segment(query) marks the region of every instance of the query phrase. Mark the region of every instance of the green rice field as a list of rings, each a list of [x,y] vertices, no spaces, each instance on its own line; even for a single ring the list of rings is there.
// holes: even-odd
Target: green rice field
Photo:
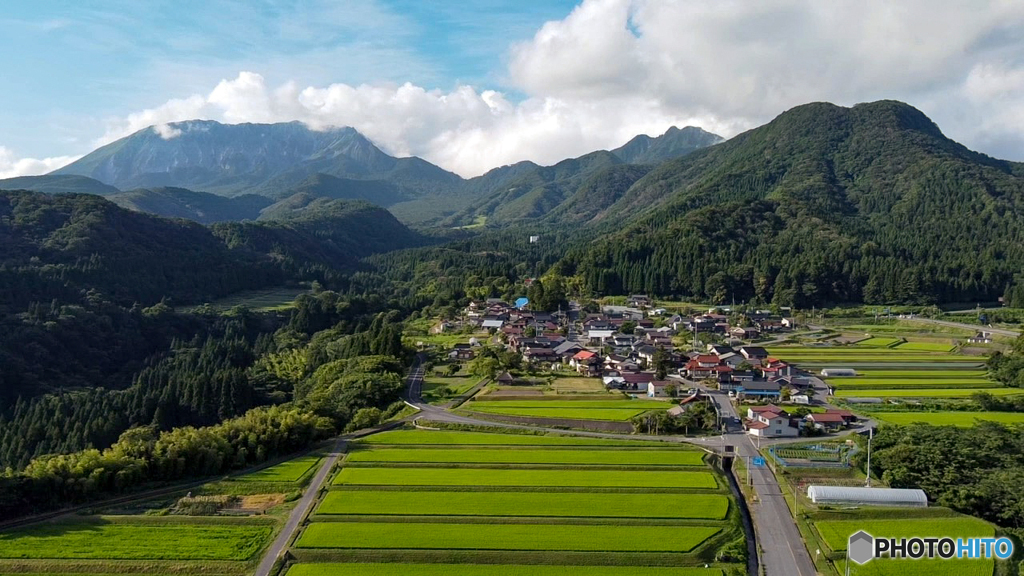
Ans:
[[[863,378],[857,377],[851,378],[845,377],[843,378],[827,378],[828,383],[840,389],[861,388],[892,388],[896,389],[917,388],[998,388],[1003,386],[996,382],[982,378],[967,379],[949,378]]]
[[[955,347],[949,343],[925,342],[915,342],[911,341],[897,345],[895,349],[903,351],[907,350],[920,351],[943,352],[951,352]]]
[[[943,378],[985,379],[987,375],[985,371],[977,370],[924,370],[920,369],[914,370],[905,370],[870,369],[866,370],[858,370],[858,377],[849,380],[856,381],[861,377],[868,378],[908,378],[918,379]]]
[[[719,532],[722,528],[707,526],[648,526],[532,524],[463,524],[384,522],[325,522],[310,524],[296,542],[296,548],[493,550],[664,552],[688,552]]]
[[[901,339],[889,337],[872,337],[855,343],[856,346],[865,347],[883,348],[890,347],[900,342]]]
[[[438,431],[416,429],[412,430],[394,430],[371,435],[357,440],[357,444],[414,445],[493,445],[578,446],[666,446],[664,442],[647,442],[566,436],[527,434],[504,434],[480,432]]]
[[[352,467],[343,469],[334,480],[334,485],[447,486],[567,487],[592,487],[613,488],[622,487],[715,489],[719,486],[714,475],[708,471],[579,470],[481,469],[455,468],[367,468]]]
[[[729,508],[729,499],[724,495],[717,494],[597,493],[494,492],[407,491],[358,491],[331,491],[317,510],[317,514],[338,515],[377,515],[472,516],[592,517],[725,519]]]
[[[540,565],[478,564],[424,564],[340,563],[306,564],[300,563],[291,567],[286,576],[393,576],[397,574],[421,576],[723,576],[723,572],[717,568],[625,566],[562,566]]]
[[[298,482],[311,472],[322,459],[322,455],[309,455],[284,462],[258,471],[240,476],[233,479],[237,481],[260,482],[286,482],[293,483]]]
[[[481,413],[511,416],[519,416],[541,418],[553,418],[587,420],[618,421],[626,421],[649,410],[649,408],[630,409],[620,408],[616,409],[590,408],[579,409],[565,408],[519,408],[500,406],[493,406],[481,407],[477,405],[466,407],[473,411]],[[667,409],[670,405],[664,405],[662,409]]]
[[[980,391],[997,396],[1004,396],[1024,394],[1022,390],[1014,388],[987,388],[983,389],[971,388],[953,388],[937,389],[933,388],[925,389],[914,388],[894,389],[867,389],[854,388],[850,389],[839,389],[835,391],[835,397],[870,397],[874,398],[897,397],[963,398]]]
[[[167,560],[248,560],[266,544],[273,530],[269,524],[213,523],[154,522],[150,521],[132,522],[92,519],[41,524],[0,534],[0,559],[68,559]]]
[[[922,422],[934,425],[968,427],[975,425],[978,419],[1006,424],[1019,424],[1024,423],[1024,413],[988,412],[879,412],[870,414],[874,419],[893,424],[906,425],[918,422]]]
[[[609,395],[610,400],[527,400],[487,401],[482,400],[469,402],[466,406],[475,410],[492,407],[523,408],[551,408],[574,409],[669,409],[673,404],[667,401],[647,400],[638,399],[634,400],[623,400],[619,397]]]
[[[347,456],[346,463],[375,462],[489,464],[531,464],[649,466],[703,466],[703,452],[692,450],[582,450],[560,449],[549,450],[524,448],[505,449],[466,448],[462,449],[386,448],[354,451]]]

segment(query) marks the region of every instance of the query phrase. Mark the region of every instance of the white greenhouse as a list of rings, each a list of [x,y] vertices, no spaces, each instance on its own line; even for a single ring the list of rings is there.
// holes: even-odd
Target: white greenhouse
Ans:
[[[827,377],[850,377],[857,376],[857,372],[853,369],[847,368],[827,368],[822,370],[821,371],[821,375]]]
[[[878,506],[927,507],[927,497],[924,491],[917,489],[905,489],[829,486],[815,486],[809,486],[807,491],[808,499],[817,504],[834,504]]]

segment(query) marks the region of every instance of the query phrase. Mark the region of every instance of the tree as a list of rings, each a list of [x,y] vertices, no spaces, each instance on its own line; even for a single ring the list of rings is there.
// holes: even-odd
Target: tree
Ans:
[[[678,396],[679,389],[678,385],[674,384],[667,384],[664,388],[666,394],[670,397],[674,398]]]

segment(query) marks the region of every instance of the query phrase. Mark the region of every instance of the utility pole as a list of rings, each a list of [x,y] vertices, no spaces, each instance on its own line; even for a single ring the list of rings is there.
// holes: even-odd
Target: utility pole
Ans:
[[[866,486],[869,487],[871,486],[870,468],[871,460],[871,443],[873,435],[873,428],[869,428],[869,437],[867,449],[867,458],[866,473],[867,477],[866,482]]]
[[[751,484],[750,469],[750,458],[748,455],[746,458],[746,473],[747,479],[746,477],[747,485],[749,486],[753,484]]]

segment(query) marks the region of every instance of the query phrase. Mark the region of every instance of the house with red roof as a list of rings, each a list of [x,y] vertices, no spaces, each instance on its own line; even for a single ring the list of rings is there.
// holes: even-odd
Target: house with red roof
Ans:
[[[786,411],[774,405],[752,407],[748,409],[748,416],[744,423],[748,433],[753,436],[766,437],[795,437],[799,435],[799,424],[795,423]]]
[[[817,428],[829,431],[836,431],[846,426],[846,421],[842,415],[832,412],[827,412],[823,413],[814,413],[806,415],[805,420],[812,423]]]

